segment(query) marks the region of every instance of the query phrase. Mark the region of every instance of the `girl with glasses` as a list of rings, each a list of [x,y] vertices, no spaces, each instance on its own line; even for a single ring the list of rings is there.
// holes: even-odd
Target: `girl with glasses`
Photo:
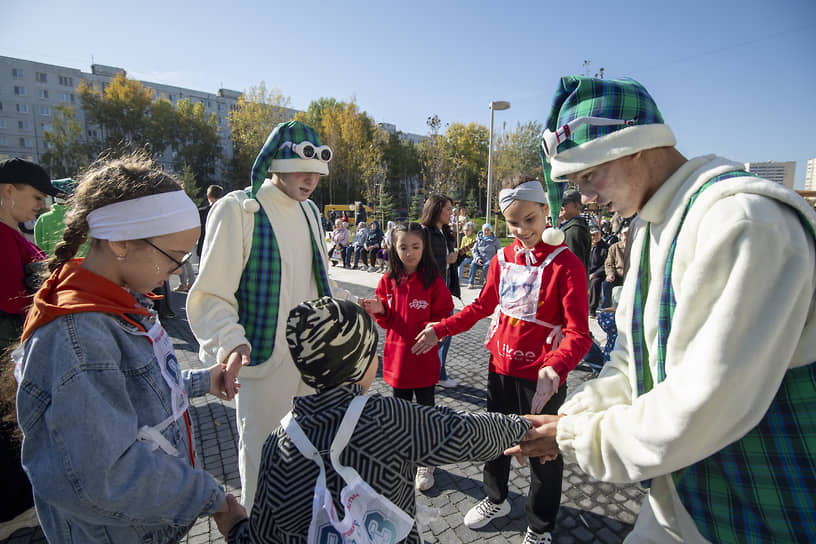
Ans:
[[[172,344],[145,295],[181,266],[200,234],[198,210],[176,181],[147,158],[133,156],[94,164],[79,183],[63,237],[48,265],[51,274],[37,294],[22,334],[22,344],[13,354],[18,382],[17,411],[23,435],[22,463],[32,482],[36,509],[47,540],[54,542],[177,542],[198,518],[226,507],[225,493],[215,479],[196,465],[192,433],[187,412],[188,398],[209,393],[228,401],[228,395],[221,390],[224,372],[220,364],[201,370],[181,372]],[[85,259],[72,259],[85,238],[92,240]]]

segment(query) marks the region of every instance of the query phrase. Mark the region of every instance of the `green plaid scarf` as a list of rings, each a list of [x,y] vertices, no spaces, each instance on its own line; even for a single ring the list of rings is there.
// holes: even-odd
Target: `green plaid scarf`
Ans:
[[[253,239],[249,258],[244,268],[236,295],[239,308],[239,320],[251,345],[250,366],[258,365],[268,360],[274,351],[278,320],[281,282],[281,268],[280,253],[273,228],[264,210],[260,209],[254,216]],[[323,239],[319,213],[311,201],[299,202],[309,228],[312,242],[313,264],[313,272],[318,288],[318,297],[332,296],[318,242]],[[314,219],[314,224],[308,218],[307,207],[311,209]]]
[[[705,459],[672,474],[678,495],[702,535],[710,541],[739,543],[752,542],[816,542],[816,390],[816,362],[787,372],[774,399],[760,423],[742,438]],[[691,198],[684,212],[670,249],[662,286],[658,325],[657,384],[666,379],[666,349],[676,303],[671,277],[677,240],[684,221],[692,205],[705,189],[724,180],[754,175],[741,171],[733,171],[714,177],[705,183]],[[633,349],[636,368],[638,396],[653,389],[642,325],[643,307],[642,290],[648,288],[648,281],[642,281],[642,269],[637,282],[633,318]],[[812,237],[816,239],[814,224],[797,209],[803,225]],[[645,254],[647,260],[649,239],[647,235],[641,259],[641,270]]]

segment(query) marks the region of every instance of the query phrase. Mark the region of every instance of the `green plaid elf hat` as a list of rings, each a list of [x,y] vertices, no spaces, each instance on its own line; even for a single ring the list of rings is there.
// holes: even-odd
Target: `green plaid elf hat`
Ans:
[[[318,299],[303,302],[289,312],[286,330],[287,343],[296,368],[300,371],[302,381],[318,391],[345,384],[352,384],[362,379],[368,369],[377,348],[378,334],[371,317],[358,305],[350,301],[335,299],[325,296]]]
[[[310,126],[298,121],[290,121],[277,125],[271,132],[254,162],[251,175],[251,198],[244,202],[244,207],[249,211],[258,212],[259,206],[254,198],[268,173],[314,172],[323,175],[328,175],[328,163],[332,158],[332,150],[327,146],[322,145],[318,133]]]
[[[665,124],[653,98],[640,83],[632,79],[605,80],[580,76],[564,76],[556,92],[539,148],[554,225],[560,210],[567,175],[647,149],[676,145],[675,137],[669,126]]]

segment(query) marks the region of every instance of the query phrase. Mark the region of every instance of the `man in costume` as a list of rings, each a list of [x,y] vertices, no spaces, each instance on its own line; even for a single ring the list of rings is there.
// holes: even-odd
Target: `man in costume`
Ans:
[[[712,155],[687,159],[675,149],[675,139],[648,92],[637,81],[563,77],[540,145],[546,180],[552,184],[566,180],[576,183],[584,196],[627,217],[637,212],[641,220],[635,229],[630,264],[616,316],[619,334],[616,348],[598,378],[583,385],[561,407],[559,416],[537,416],[539,438],[518,448],[527,455],[538,455],[538,448],[556,442],[562,454],[597,479],[610,482],[642,482],[649,491],[628,542],[813,542],[816,538],[816,330],[816,249],[816,214],[798,195],[782,186],[745,172],[743,165]]]
[[[205,363],[220,362],[227,365],[225,389],[235,391],[238,369],[241,373],[241,389],[236,398],[239,445],[238,457],[243,503],[250,510],[254,498],[263,443],[289,409],[293,396],[308,395],[314,392],[302,382],[287,347],[285,334],[287,313],[302,301],[331,295],[326,269],[328,259],[318,208],[309,198],[321,176],[327,174],[332,150],[322,144],[313,128],[300,122],[292,121],[279,125],[272,131],[254,163],[251,189],[231,192],[214,204],[208,215],[199,274],[188,296],[187,311],[191,327],[200,344],[200,357]]]

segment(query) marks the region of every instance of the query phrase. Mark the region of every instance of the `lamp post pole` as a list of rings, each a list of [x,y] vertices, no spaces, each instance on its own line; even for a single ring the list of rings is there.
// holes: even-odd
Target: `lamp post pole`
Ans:
[[[494,111],[498,110],[499,111],[509,109],[511,103],[504,101],[491,101],[489,105],[490,111],[489,146],[487,182],[486,224],[490,224],[490,219],[492,203],[492,165],[493,141]]]

